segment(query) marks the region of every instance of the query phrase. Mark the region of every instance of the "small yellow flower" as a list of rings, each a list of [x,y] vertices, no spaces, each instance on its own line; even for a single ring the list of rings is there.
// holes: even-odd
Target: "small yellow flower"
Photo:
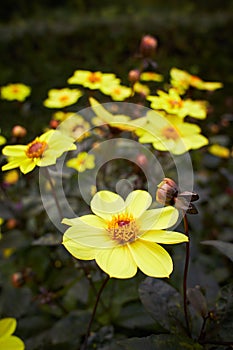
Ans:
[[[200,78],[198,76],[192,75],[186,71],[175,68],[172,68],[170,72],[171,80],[171,84],[182,94],[191,86],[200,90],[214,91],[215,90],[220,88],[224,85],[223,84],[219,82],[206,82],[204,81]]]
[[[197,149],[207,144],[208,144],[208,140],[202,135],[200,135],[201,130],[199,126],[189,123],[185,123],[181,118],[174,116],[164,116],[154,111],[149,111],[147,114],[148,121],[146,125],[136,130],[136,133],[139,137],[139,143],[152,143],[154,148],[161,151],[168,151],[176,155],[182,154],[192,149]]]
[[[22,102],[23,101],[29,96],[31,92],[31,88],[28,86],[20,83],[17,83],[13,84],[9,84],[6,86],[1,87],[1,95],[2,99],[5,99],[10,101],[15,100]]]
[[[14,332],[16,328],[17,323],[15,318],[5,318],[0,320],[0,349],[3,350],[24,350],[25,348],[23,341],[18,337],[11,334],[15,333]]]
[[[222,158],[229,158],[230,156],[230,150],[227,148],[218,144],[214,144],[212,145],[208,148],[208,151],[215,156]]]
[[[90,136],[90,129],[91,127],[89,122],[88,122],[80,115],[72,113],[67,119],[58,126],[58,128],[62,133],[67,135],[73,138],[77,141],[80,142],[84,139]]]
[[[100,87],[100,91],[107,95],[111,96],[112,100],[117,101],[122,101],[131,96],[132,94],[132,89],[126,86],[120,85],[111,85],[107,86],[103,85],[104,86]]]
[[[141,82],[136,82],[133,86],[133,88],[134,92],[135,92],[142,95],[147,96],[150,94],[150,90],[148,86],[144,84],[139,83]]]
[[[163,76],[160,74],[153,72],[142,72],[140,76],[140,80],[145,81],[151,81],[162,82],[163,80]]]
[[[146,117],[136,118],[138,119],[132,119],[128,116],[120,114],[114,115],[112,114],[103,107],[98,101],[93,98],[90,98],[89,100],[92,108],[95,113],[97,117],[93,118],[92,121],[93,125],[98,126],[105,124],[109,125],[111,127],[117,128],[121,130],[132,131],[145,124],[146,120]]]
[[[77,112],[70,112],[58,111],[53,114],[53,119],[59,121],[59,122],[63,122],[64,121],[70,117],[71,117]]]
[[[73,168],[79,172],[83,172],[87,169],[93,169],[95,166],[95,159],[94,155],[90,155],[86,152],[80,152],[75,158],[69,159],[66,163],[67,166]]]
[[[72,219],[63,219],[62,223],[72,226],[66,230],[63,239],[63,243],[66,248],[74,257],[84,260],[90,260],[95,259],[100,268],[111,277],[120,278],[132,278],[137,272],[137,267],[146,275],[154,277],[168,277],[171,273],[173,269],[172,259],[165,249],[158,244],[174,244],[188,241],[187,236],[180,233],[167,230],[167,228],[173,226],[176,222],[178,218],[178,211],[174,208],[170,206],[164,208],[147,210],[151,204],[152,199],[149,193],[145,191],[137,190],[130,193],[125,200],[117,194],[109,191],[100,191],[95,194],[90,204],[92,212],[96,215],[91,214]]]
[[[0,146],[6,143],[6,141],[5,136],[4,138],[1,134],[0,137]]]
[[[6,185],[11,185],[15,184],[18,180],[19,178],[19,174],[17,170],[12,170],[8,171],[8,172],[4,174],[3,179],[3,183]]]
[[[44,106],[48,108],[62,108],[73,104],[77,102],[79,98],[83,95],[81,91],[77,89],[74,89],[65,88],[61,89],[53,89],[49,90],[48,94],[48,98],[44,101]]]
[[[33,170],[37,166],[42,167],[50,165],[55,164],[57,159],[65,152],[67,151],[76,149],[76,147],[73,143],[74,139],[67,136],[56,130],[50,130],[35,139],[27,145],[19,145],[5,146],[2,151],[5,156],[9,157],[7,164],[2,167],[2,170],[10,170],[19,167],[22,173],[27,173]]]
[[[194,118],[201,119],[205,119],[207,115],[207,106],[205,101],[192,101],[191,99],[183,100],[178,93],[176,89],[172,88],[167,93],[161,90],[157,90],[158,96],[147,96],[147,100],[151,101],[151,107],[156,110],[163,110],[170,114],[174,114],[182,118],[189,115]]]
[[[99,71],[93,72],[85,70],[76,70],[73,75],[73,76],[68,79],[68,83],[71,84],[78,84],[90,89],[99,89],[100,87],[107,86],[113,84],[119,84],[120,80],[118,78],[117,79],[115,74],[109,73],[103,73]]]

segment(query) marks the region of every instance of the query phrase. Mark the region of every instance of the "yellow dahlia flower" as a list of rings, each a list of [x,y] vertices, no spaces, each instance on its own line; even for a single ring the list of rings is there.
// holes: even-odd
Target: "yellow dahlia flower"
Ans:
[[[6,86],[1,87],[1,96],[2,98],[10,101],[15,100],[22,102],[23,101],[29,96],[31,92],[31,88],[28,86],[20,83],[16,83],[14,84],[9,84]]]
[[[223,84],[219,82],[206,82],[202,80],[202,79],[195,75],[192,75],[186,71],[175,68],[170,69],[171,83],[175,88],[179,89],[177,90],[182,94],[191,86],[200,90],[214,91],[215,90],[220,88],[224,85]]]
[[[180,233],[167,230],[167,228],[175,224],[178,218],[178,211],[174,208],[170,206],[158,209],[147,210],[151,204],[152,199],[149,193],[145,191],[137,190],[130,193],[125,200],[117,194],[109,191],[104,190],[96,193],[93,198],[90,205],[91,209],[94,214],[87,215],[73,219],[63,219],[63,223],[72,226],[66,230],[63,239],[63,244],[66,248],[74,257],[84,260],[90,260],[95,259],[100,268],[111,277],[120,278],[132,278],[137,272],[137,267],[146,275],[154,277],[169,277],[173,269],[172,259],[165,249],[161,247],[158,243],[165,244],[174,244],[188,241],[188,237]]]
[[[22,340],[16,336],[12,335],[14,333],[17,324],[16,319],[12,318],[5,318],[0,320],[0,350],[22,350],[25,348],[24,344]]]
[[[63,153],[67,151],[76,149],[76,145],[74,145],[74,139],[63,134],[59,131],[55,130],[50,130],[35,139],[27,145],[19,145],[5,146],[2,151],[5,156],[9,157],[7,164],[2,167],[2,170],[8,170],[19,167],[22,173],[27,173],[33,170],[37,166],[42,167],[51,165],[56,163],[57,158],[59,158]]]
[[[68,79],[68,83],[71,84],[78,84],[90,89],[98,89],[103,86],[106,86],[114,84],[118,84],[120,83],[120,79],[116,78],[116,75],[112,73],[103,73],[99,71],[95,72],[93,72],[85,70],[76,70],[73,75]]]
[[[90,155],[86,152],[80,152],[77,156],[77,157],[69,159],[66,163],[66,166],[69,167],[76,169],[79,172],[83,172],[87,169],[93,169],[95,166],[95,159],[94,155],[90,154]]]
[[[77,89],[74,89],[64,88],[62,89],[52,89],[48,91],[48,97],[44,102],[44,106],[48,108],[62,108],[73,104],[77,102],[79,98],[83,95],[81,91]]]
[[[174,114],[182,118],[189,115],[194,118],[201,119],[205,119],[207,115],[207,105],[205,101],[193,101],[190,99],[183,100],[178,93],[176,89],[172,88],[167,93],[161,90],[157,90],[158,96],[147,96],[147,100],[151,101],[151,108],[158,110],[163,110],[170,114]]]
[[[146,125],[136,130],[136,134],[139,136],[139,143],[152,143],[154,148],[161,151],[168,151],[176,155],[182,154],[192,149],[197,149],[207,144],[209,140],[202,135],[200,135],[201,130],[200,127],[194,124],[184,122],[182,119],[176,116],[164,116],[160,114],[150,110],[147,114],[148,121]]]

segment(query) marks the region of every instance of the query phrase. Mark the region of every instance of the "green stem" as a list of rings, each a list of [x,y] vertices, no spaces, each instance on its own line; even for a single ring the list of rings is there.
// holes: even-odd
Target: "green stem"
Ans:
[[[106,285],[110,278],[108,275],[104,280],[99,290],[94,307],[92,313],[91,318],[89,322],[85,338],[82,348],[82,350],[87,350],[88,340],[88,339],[91,329],[92,324],[94,320],[98,304],[102,293]]]
[[[191,337],[190,327],[189,322],[188,316],[187,299],[187,280],[189,264],[190,254],[190,241],[189,241],[187,242],[186,243],[186,249],[185,262],[183,278],[183,304],[185,320],[188,336]],[[189,238],[189,235],[188,222],[186,214],[184,213],[183,221],[184,223],[184,228],[186,236]]]

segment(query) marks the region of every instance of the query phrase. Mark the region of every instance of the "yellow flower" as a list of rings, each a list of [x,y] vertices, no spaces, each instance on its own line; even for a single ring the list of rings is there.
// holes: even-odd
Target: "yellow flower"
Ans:
[[[100,91],[107,95],[110,95],[113,101],[122,101],[131,96],[132,94],[132,89],[126,86],[120,85],[111,85],[107,86],[103,85],[104,86],[100,87]]]
[[[141,95],[148,96],[150,94],[150,90],[148,86],[144,84],[139,83],[141,82],[136,82],[133,86],[134,93],[135,92],[139,94],[143,94]]]
[[[114,115],[112,114],[103,107],[98,101],[93,98],[90,98],[89,100],[92,108],[95,113],[98,116],[92,119],[92,121],[93,125],[98,126],[105,124],[109,125],[111,127],[117,128],[121,130],[132,131],[141,126],[145,124],[147,118],[143,117],[135,119],[132,119],[128,116],[120,114]]]
[[[163,81],[163,76],[160,74],[153,72],[142,72],[140,76],[140,80],[145,81],[154,81],[159,82]]]
[[[222,87],[223,85],[222,83],[218,82],[206,82],[197,76],[189,74],[187,71],[181,70],[176,68],[172,68],[170,72],[171,79],[171,83],[174,87],[178,89],[179,93],[183,94],[189,87],[190,86],[194,87],[200,90],[204,90],[213,91]]]
[[[5,156],[9,157],[7,164],[2,167],[2,171],[13,169],[19,167],[22,173],[27,173],[33,170],[37,166],[42,167],[54,164],[56,163],[56,159],[62,155],[65,151],[77,149],[73,143],[74,139],[67,136],[56,130],[50,130],[35,139],[27,145],[19,145],[5,146],[2,151]]]
[[[59,122],[63,122],[64,121],[70,117],[71,117],[77,112],[70,112],[58,111],[53,114],[53,119],[59,121]]]
[[[80,115],[72,113],[68,113],[66,114],[71,114],[65,121],[60,124],[58,128],[62,133],[67,135],[73,138],[77,141],[80,142],[84,139],[90,136],[90,129],[91,127],[89,123]]]
[[[208,140],[202,135],[200,135],[201,130],[199,126],[190,123],[186,123],[178,117],[174,116],[168,116],[166,117],[161,114],[152,111],[147,112],[148,123],[144,127],[136,130],[136,133],[139,137],[139,143],[152,143],[154,148],[161,151],[168,151],[176,155],[182,154],[192,149],[197,149],[207,144],[208,144]]]
[[[3,179],[3,183],[6,185],[11,185],[15,184],[18,180],[19,178],[19,174],[17,170],[12,170],[8,171],[8,172],[4,174]]]
[[[0,226],[4,223],[4,219],[0,217]]]
[[[107,86],[113,84],[119,84],[120,80],[116,78],[116,75],[111,73],[103,73],[99,71],[95,72],[93,72],[85,70],[76,70],[73,75],[73,76],[68,79],[68,83],[71,84],[78,84],[90,89],[98,89],[103,86]]]
[[[5,318],[0,320],[0,350],[24,350],[25,348],[24,344],[22,340],[16,336],[12,335],[14,332],[16,328],[17,323],[15,318]]]
[[[80,152],[75,158],[69,159],[66,163],[67,166],[75,169],[79,172],[83,172],[87,169],[93,169],[95,166],[95,160],[94,155],[90,155],[86,152]]]
[[[6,141],[5,136],[4,138],[1,134],[0,137],[0,146],[6,143]]]
[[[215,156],[223,158],[229,158],[230,156],[230,150],[227,148],[218,144],[214,144],[212,145],[208,148],[208,151]]]
[[[48,108],[62,108],[73,104],[77,102],[79,98],[83,95],[81,91],[77,89],[74,89],[65,88],[61,89],[53,89],[49,90],[48,94],[48,98],[44,101],[44,106]]]
[[[149,193],[145,191],[137,190],[130,193],[125,200],[117,194],[106,190],[95,193],[90,205],[92,211],[95,215],[92,214],[72,219],[63,219],[63,223],[72,226],[66,230],[63,239],[63,243],[66,248],[74,257],[84,260],[90,260],[95,259],[100,268],[111,277],[120,278],[131,278],[137,273],[137,267],[146,275],[154,277],[168,277],[171,273],[173,269],[172,259],[165,249],[161,247],[158,243],[165,244],[174,244],[188,241],[187,236],[177,232],[173,232],[165,229],[175,224],[178,218],[178,211],[174,208],[170,206],[164,208],[147,210],[151,204],[152,199]]]
[[[1,96],[2,98],[10,101],[15,100],[23,102],[30,94],[31,92],[31,88],[28,86],[20,83],[17,83],[13,84],[9,84],[6,86],[1,87]]]
[[[178,93],[176,89],[172,88],[167,93],[161,90],[157,90],[158,96],[147,96],[147,100],[151,101],[151,107],[156,110],[163,110],[170,114],[174,114],[182,118],[189,115],[194,118],[201,119],[205,119],[207,115],[207,106],[205,101],[192,101],[191,99],[183,100]]]

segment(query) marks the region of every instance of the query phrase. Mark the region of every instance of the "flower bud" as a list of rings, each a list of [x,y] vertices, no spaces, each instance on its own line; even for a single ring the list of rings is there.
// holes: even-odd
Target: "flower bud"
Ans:
[[[134,70],[130,70],[128,74],[128,80],[133,84],[139,80],[140,76],[140,71],[137,69],[132,69]]]
[[[143,57],[148,57],[152,56],[152,55],[155,51],[157,47],[157,39],[150,35],[146,35],[141,39],[140,48],[140,53],[141,53]]]
[[[172,179],[168,178],[164,178],[162,182],[157,186],[158,188],[156,194],[156,200],[160,203],[166,206],[169,205],[174,205],[175,203],[175,201],[178,195],[178,190],[179,190],[177,185]]]
[[[17,137],[15,138],[20,138],[24,137],[27,133],[27,130],[23,127],[19,125],[15,125],[12,129],[12,136]]]
[[[11,281],[14,287],[18,288],[23,286],[25,281],[24,280],[23,274],[20,272],[15,272],[11,277]]]

